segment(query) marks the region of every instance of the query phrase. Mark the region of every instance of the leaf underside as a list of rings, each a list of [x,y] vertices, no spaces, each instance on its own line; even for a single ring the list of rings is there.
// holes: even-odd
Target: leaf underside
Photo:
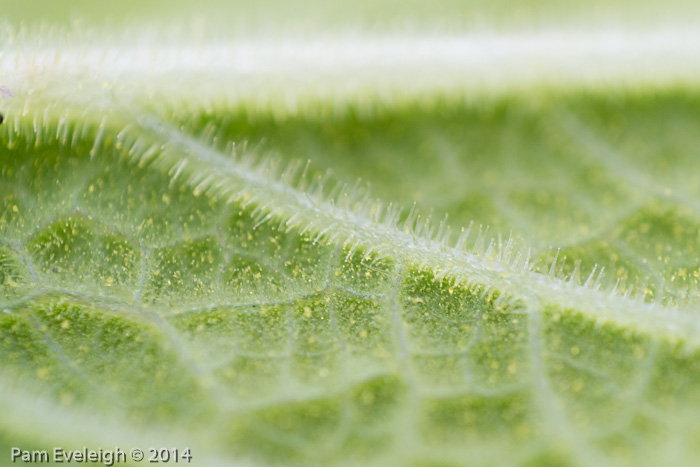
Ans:
[[[372,109],[349,107],[342,113],[308,112],[284,116],[244,107],[221,107],[193,113],[152,111],[130,121],[126,140],[123,124],[49,119],[35,125],[31,114],[5,126],[0,135],[0,405],[7,416],[0,419],[0,445],[44,449],[52,442],[103,447],[138,432],[140,444],[187,439],[195,465],[228,465],[236,459],[262,464],[337,465],[687,465],[700,456],[700,364],[694,307],[700,258],[700,159],[697,148],[700,95],[682,88],[668,91],[569,93],[533,98],[517,95],[479,100],[435,98],[432,106],[407,102]],[[381,231],[363,210],[343,206],[343,183],[369,182],[369,195],[405,208]],[[504,246],[511,234],[516,244],[530,247],[530,267]],[[447,256],[473,262],[473,269],[445,268]],[[453,254],[458,235],[472,220],[473,232]],[[402,235],[414,236],[416,253],[403,249]],[[441,235],[428,232],[447,214]],[[437,220],[420,223],[431,211]]]

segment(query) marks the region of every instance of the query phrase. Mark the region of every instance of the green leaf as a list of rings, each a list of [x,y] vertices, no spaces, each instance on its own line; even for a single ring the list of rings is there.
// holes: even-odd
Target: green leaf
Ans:
[[[649,34],[670,73],[660,77],[635,58],[636,32],[622,38],[617,65],[586,82],[574,71],[556,72],[559,58],[533,34],[511,53],[539,57],[544,71],[517,83],[510,74],[530,66],[480,55],[486,71],[475,77],[460,51],[469,44],[496,47],[499,39],[469,38],[415,39],[416,58],[392,37],[325,44],[302,42],[283,51],[266,43],[139,49],[139,38],[111,47],[104,38],[67,38],[62,51],[41,41],[31,50],[29,37],[8,32],[15,42],[0,54],[0,63],[15,71],[6,81],[14,96],[3,102],[0,159],[0,441],[3,450],[102,449],[191,449],[192,465],[270,464],[323,465],[689,465],[700,456],[700,323],[697,316],[697,284],[700,267],[700,160],[696,149],[700,99],[686,55],[695,51],[682,37]],[[606,59],[604,35],[591,35],[590,48],[573,49],[584,65]],[[352,63],[379,67],[389,55],[397,60],[384,74],[362,73]],[[335,57],[326,68],[304,55],[310,50]],[[247,46],[255,52],[248,71],[236,68]],[[581,45],[579,36],[562,35],[564,43]],[[488,76],[502,77],[497,87],[488,90]],[[299,71],[288,52],[310,67]]]

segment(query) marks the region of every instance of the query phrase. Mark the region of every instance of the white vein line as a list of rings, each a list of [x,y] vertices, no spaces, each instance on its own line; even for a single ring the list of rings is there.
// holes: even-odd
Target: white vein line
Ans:
[[[29,273],[30,278],[34,286],[39,290],[43,290],[43,285],[39,282],[39,277],[36,271],[30,256],[21,245],[16,247],[14,246],[10,246],[18,253],[20,262],[23,264]]]
[[[543,421],[547,424],[550,431],[550,436],[556,436],[565,442],[572,451],[574,461],[578,465],[590,465],[603,466],[607,464],[596,449],[587,443],[570,424],[563,410],[563,405],[559,400],[554,390],[550,387],[543,359],[541,317],[541,307],[529,313],[528,322],[528,327],[530,342],[530,351],[534,392],[534,402],[540,410]]]
[[[391,325],[393,331],[399,368],[402,376],[402,380],[405,384],[407,389],[406,399],[403,403],[406,418],[401,423],[402,436],[397,436],[396,441],[400,440],[406,446],[418,446],[419,409],[421,404],[421,398],[419,392],[419,383],[416,377],[411,359],[410,349],[408,347],[405,325],[402,315],[402,309],[399,299],[401,285],[403,278],[403,271],[401,265],[396,265],[395,270],[394,282],[389,295],[389,311],[391,315]]]
[[[148,262],[150,258],[151,254],[151,249],[147,248],[142,245],[141,248],[144,253],[142,257],[142,266],[138,284],[133,296],[134,306],[137,314],[139,314],[141,301],[141,296],[146,280],[148,268]]]
[[[179,162],[183,157],[191,161],[190,165],[205,173],[216,174],[219,179],[213,179],[212,186],[222,190],[233,201],[244,199],[262,204],[267,212],[273,212],[282,219],[295,215],[296,222],[314,230],[325,230],[329,236],[353,245],[369,247],[379,254],[412,265],[426,265],[459,282],[476,282],[486,287],[507,290],[516,298],[533,304],[546,303],[567,307],[574,305],[591,316],[602,316],[613,319],[626,326],[656,331],[660,329],[689,339],[700,340],[700,327],[689,311],[667,309],[660,305],[639,303],[524,270],[513,269],[508,265],[457,249],[423,237],[401,231],[393,225],[371,220],[366,214],[339,207],[333,202],[308,195],[270,176],[246,167],[154,116],[147,116],[136,122],[165,145],[167,156]]]
[[[220,408],[225,408],[226,395],[221,383],[214,374],[214,369],[201,365],[194,351],[185,338],[181,337],[171,323],[162,317],[158,310],[144,309],[141,302],[141,296],[149,271],[149,261],[151,254],[151,250],[147,249],[142,258],[142,268],[137,289],[134,293],[132,309],[136,315],[150,323],[152,327],[150,332],[161,334],[170,344],[180,364],[184,366],[202,391],[210,396],[211,400]]]
[[[638,255],[626,241],[617,239],[613,239],[609,241],[610,245],[619,250],[624,255],[624,258],[631,262],[637,267],[639,272],[646,271],[646,277],[643,276],[634,283],[627,286],[634,285],[638,287],[645,285],[644,280],[653,280],[656,291],[656,295],[664,294],[664,280],[659,273],[652,266],[649,261],[645,262],[646,258],[640,260]],[[636,272],[627,270],[629,272]]]
[[[321,452],[325,458],[331,458],[332,454],[337,451],[352,433],[355,412],[346,391],[341,399],[342,408],[340,425],[328,441],[325,446],[316,448]],[[329,319],[335,341],[339,344],[340,366],[340,370],[342,374],[341,387],[347,388],[352,380],[349,370],[347,345],[339,328],[337,314],[338,312],[333,295],[329,303]],[[328,261],[327,288],[332,289],[332,284],[334,275],[333,272],[338,267],[340,245],[336,245]]]
[[[681,190],[677,186],[671,187],[659,184],[654,178],[649,176],[630,163],[626,161],[622,153],[599,136],[572,112],[561,110],[558,116],[557,121],[563,130],[577,143],[585,149],[585,154],[598,162],[610,172],[614,174],[617,180],[624,180],[641,194],[652,194],[661,199],[671,199],[682,205],[691,209],[696,213],[700,213],[700,202]]]
[[[105,386],[95,382],[96,378],[92,377],[88,374],[80,367],[75,364],[64,351],[62,346],[53,338],[48,329],[44,330],[34,315],[35,312],[26,314],[25,317],[29,322],[36,333],[39,334],[46,345],[53,353],[64,368],[65,371],[75,376],[84,384],[103,396],[109,396],[110,400],[123,404],[123,399],[117,395],[114,391]]]
[[[516,84],[520,81],[536,80],[600,80],[611,77],[666,79],[697,75],[700,70],[700,31],[694,27],[676,28],[656,26],[642,30],[616,28],[580,30],[546,30],[523,32],[470,32],[457,35],[398,34],[384,35],[358,33],[332,37],[285,37],[274,39],[211,41],[196,46],[184,39],[176,44],[155,40],[152,35],[130,32],[134,37],[125,36],[114,45],[106,44],[99,36],[79,42],[67,40],[55,45],[55,38],[20,38],[0,49],[0,68],[11,77],[6,84],[18,95],[13,85],[38,77],[54,80],[71,75],[96,76],[101,83],[107,78],[117,82],[130,78],[156,78],[146,87],[157,91],[158,84],[176,83],[186,88],[193,82],[183,78],[207,75],[213,84],[218,77],[258,79],[262,77],[305,78],[333,75],[337,81],[359,80],[374,83],[405,76],[407,71],[418,72],[408,84],[421,85],[421,76],[434,83],[449,81],[444,72],[473,82],[489,79]]]
[[[405,331],[404,324],[401,314],[401,306],[399,300],[399,295],[402,278],[402,271],[401,266],[397,266],[396,269],[394,283],[389,296],[389,300],[391,315],[391,321],[394,332],[398,357],[401,365],[404,369],[404,374],[412,374],[410,369],[411,365],[410,361],[411,353],[408,347],[407,339]],[[413,386],[414,391],[417,389]]]
[[[603,432],[594,437],[597,439],[603,439],[609,436],[613,436],[624,430],[626,430],[634,423],[634,418],[638,413],[642,413],[645,405],[644,397],[647,393],[650,387],[655,368],[658,363],[658,359],[660,350],[660,344],[656,341],[651,341],[651,348],[648,355],[643,364],[639,364],[639,371],[637,377],[633,379],[628,385],[629,389],[625,391],[618,390],[619,397],[625,401],[624,411],[616,418],[614,422],[603,426]]]

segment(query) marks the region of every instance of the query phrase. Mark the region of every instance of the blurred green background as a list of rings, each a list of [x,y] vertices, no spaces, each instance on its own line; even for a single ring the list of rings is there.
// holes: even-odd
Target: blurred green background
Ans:
[[[339,1],[302,0],[294,1],[268,0],[240,0],[236,1],[214,0],[195,1],[171,0],[123,0],[119,2],[88,0],[22,0],[1,2],[0,18],[15,24],[47,23],[66,26],[79,19],[98,26],[107,22],[118,26],[134,22],[188,22],[198,20],[206,20],[226,30],[251,30],[287,28],[300,31],[336,28],[340,26],[384,29],[421,28],[443,30],[452,28],[535,27],[547,24],[565,27],[571,25],[587,26],[604,24],[610,26],[633,23],[666,23],[691,22],[700,17],[700,2],[685,0],[660,1],[656,0],[590,0],[586,2],[575,2],[568,0],[437,0],[430,2],[419,0],[371,0]]]

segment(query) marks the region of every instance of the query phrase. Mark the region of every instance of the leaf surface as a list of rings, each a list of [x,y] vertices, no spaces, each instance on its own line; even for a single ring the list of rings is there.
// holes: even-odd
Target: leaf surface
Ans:
[[[628,89],[580,86],[572,91],[515,89],[475,98],[439,78],[388,96],[381,78],[362,77],[373,98],[354,88],[334,102],[325,89],[296,94],[296,104],[278,105],[275,91],[260,86],[251,100],[234,99],[222,82],[231,70],[213,69],[211,90],[181,93],[208,70],[217,48],[203,48],[201,68],[180,80],[138,63],[139,49],[98,76],[70,67],[66,58],[26,60],[17,47],[5,54],[16,59],[15,95],[3,110],[8,117],[0,132],[0,395],[0,445],[39,449],[51,446],[191,447],[194,465],[269,464],[330,465],[630,465],[689,464],[698,456],[699,332],[696,306],[700,222],[696,136],[700,98],[690,84]],[[680,76],[693,75],[677,60]],[[156,81],[139,87],[147,75]]]

